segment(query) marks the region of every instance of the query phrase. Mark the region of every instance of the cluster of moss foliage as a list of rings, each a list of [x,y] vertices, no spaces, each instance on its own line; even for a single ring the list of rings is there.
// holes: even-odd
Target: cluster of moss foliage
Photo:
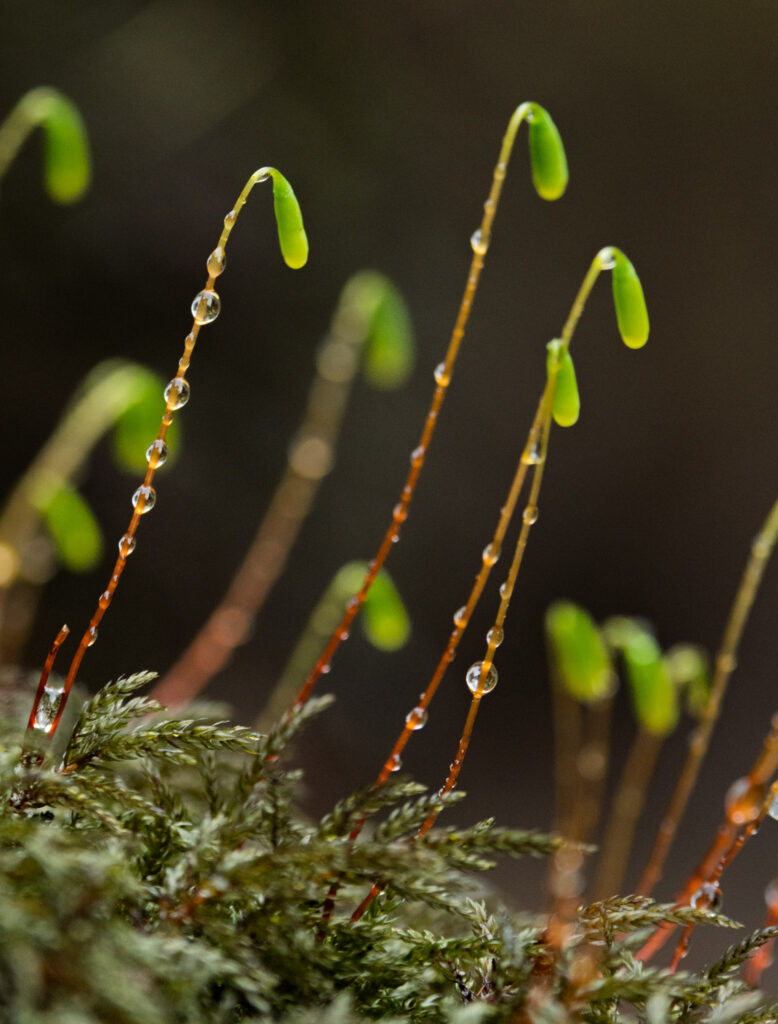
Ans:
[[[494,856],[544,856],[558,849],[563,841],[540,833],[502,829],[489,820],[465,829],[434,829],[417,842],[408,841],[431,810],[459,798],[432,796],[407,778],[393,779],[379,791],[367,789],[337,804],[318,824],[306,820],[294,806],[299,773],[286,765],[288,742],[328,700],[314,700],[264,735],[207,717],[177,719],[137,692],[151,677],[141,674],[112,683],[82,705],[64,750],[38,764],[32,750],[19,760],[24,738],[12,708],[5,708],[0,759],[3,793],[0,832],[0,1016],[6,1021],[65,1024],[275,1020],[340,1022],[388,1018],[420,1022],[493,1020],[694,1022],[773,1021],[778,1010],[739,980],[739,965],[777,929],[755,933],[697,976],[644,967],[632,957],[639,943],[660,921],[733,924],[710,910],[661,906],[645,898],[612,899],[583,909],[563,950],[552,949],[535,917],[511,913],[486,901],[472,874],[491,868]],[[361,920],[352,923],[349,913],[378,879],[383,890]],[[335,910],[327,922],[321,912],[331,882],[341,884]],[[347,838],[355,823],[367,816],[369,824],[356,844]]]

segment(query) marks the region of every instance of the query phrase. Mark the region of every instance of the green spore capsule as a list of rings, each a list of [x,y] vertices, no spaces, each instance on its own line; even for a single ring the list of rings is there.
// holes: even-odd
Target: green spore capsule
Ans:
[[[147,465],[147,449],[157,433],[162,407],[160,393],[164,385],[163,379],[150,371],[138,370],[137,380],[133,381],[134,397],[116,421],[112,435],[112,451],[118,467],[131,473],[144,473]],[[177,454],[180,432],[179,422],[175,420],[168,429],[165,441],[165,457],[155,463],[155,467],[166,461],[172,461]]]
[[[382,569],[374,581],[363,604],[361,619],[363,633],[370,644],[380,650],[390,652],[401,649],[410,637],[411,627],[410,619],[396,586],[388,573]],[[351,600],[361,587],[368,565],[363,562],[350,562],[340,569],[333,582],[333,590]]]
[[[640,729],[656,736],[663,737],[674,731],[679,719],[679,708],[678,691],[655,639],[650,634],[637,630],[622,650],[635,713]]]
[[[601,700],[612,692],[613,676],[610,658],[605,644],[595,623],[585,610],[570,601],[559,601],[550,606],[545,615],[545,626],[548,645],[561,684],[569,695],[575,699],[586,703]]]
[[[700,646],[689,644],[679,644],[666,651],[665,658],[668,670],[679,692],[683,693],[686,711],[691,715],[698,718],[703,714],[708,704],[711,682],[707,653]]]
[[[84,572],[93,568],[101,557],[103,545],[100,528],[90,507],[77,491],[65,484],[52,492],[37,505],[62,563],[69,571]]]
[[[26,115],[32,123],[41,123],[44,133],[44,183],[50,198],[59,203],[68,204],[80,199],[88,188],[91,178],[91,163],[89,145],[83,121],[79,112],[73,103],[57,91],[45,87],[31,91],[22,101]]]
[[[390,282],[386,281],[370,318],[369,327],[362,367],[366,380],[374,387],[381,390],[391,390],[400,387],[407,379],[414,365],[414,345],[409,316],[404,301],[395,287]]]
[[[378,390],[393,390],[403,385],[412,371],[415,361],[415,345],[409,312],[402,295],[390,279],[378,271],[362,270],[351,276],[343,288],[336,315],[335,331],[352,344],[362,345],[360,367],[366,381]]]
[[[571,356],[563,342],[557,338],[548,344],[547,371],[550,379],[552,373],[556,372],[556,382],[552,412],[555,422],[562,427],[568,427],[573,425],[578,421],[580,410],[580,399],[574,366]]]
[[[565,191],[568,181],[568,169],[564,147],[557,128],[547,111],[537,103],[530,103],[528,112],[530,157],[534,187],[541,198],[548,200],[555,200],[561,197]]]
[[[281,173],[273,168],[267,171],[272,177],[273,183],[274,209],[282,255],[289,268],[298,269],[307,263],[309,249],[307,237],[304,229],[301,210],[291,185]]]
[[[649,334],[649,320],[642,287],[632,262],[619,250],[614,248],[612,252],[614,261],[612,272],[612,281],[613,297],[619,330],[623,341],[629,348],[636,349],[641,348],[647,341]]]

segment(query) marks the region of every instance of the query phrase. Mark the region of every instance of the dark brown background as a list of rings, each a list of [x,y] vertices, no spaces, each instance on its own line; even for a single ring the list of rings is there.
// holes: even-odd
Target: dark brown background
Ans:
[[[83,205],[57,210],[41,196],[39,139],[31,141],[1,186],[0,227],[2,250],[2,485],[7,489],[46,438],[75,383],[102,356],[125,354],[171,375],[222,218],[253,168],[271,162],[288,174],[302,202],[311,244],[311,263],[299,274],[284,268],[275,249],[269,199],[255,196],[232,240],[220,321],[204,332],[193,363],[184,455],[160,481],[158,508],[142,527],[138,550],[82,675],[89,686],[145,666],[165,670],[222,593],[280,472],[304,399],[315,348],[345,277],[365,265],[390,273],[408,298],[419,338],[418,372],[404,393],[377,397],[361,385],[350,409],[338,463],[252,642],[213,688],[251,722],[327,578],[344,560],[371,555],[396,498],[454,316],[500,137],[515,105],[533,98],[550,109],[566,141],[572,182],[561,203],[543,204],[530,192],[525,139],[519,139],[471,327],[414,510],[389,564],[414,616],[414,641],[400,656],[376,656],[355,633],[328,680],[338,705],[311,730],[305,747],[313,809],[372,777],[434,662],[476,570],[542,383],[545,342],[558,331],[588,262],[604,243],[624,247],[641,272],[652,315],[652,341],[638,354],[619,345],[606,281],[596,290],[575,343],[584,412],[575,430],[554,432],[542,504],[498,662],[501,684],[487,701],[462,781],[470,796],[459,819],[495,813],[507,824],[550,825],[549,711],[541,632],[543,610],[558,595],[574,597],[598,615],[640,613],[655,623],[662,644],[691,639],[715,646],[753,533],[775,497],[776,265],[774,259],[778,10],[772,0],[675,2],[458,0],[275,2],[0,1],[0,99],[5,110],[29,86],[51,83],[75,98],[84,113],[94,148],[95,186]],[[775,707],[777,570],[771,570],[754,614],[714,746],[661,894],[669,897],[713,830],[727,782],[749,765]],[[405,766],[434,786],[451,757],[468,696],[463,680],[497,600],[491,593]],[[755,926],[761,915],[761,889],[778,863],[778,826],[770,822],[728,876],[726,909]],[[47,591],[27,661],[39,664],[60,622],[85,623],[109,568],[88,579],[56,578]],[[133,482],[118,475],[101,450],[84,485],[110,538],[123,532]],[[686,726],[670,744],[659,770],[657,793],[666,794],[684,753]],[[519,865],[501,876],[518,899],[538,877]],[[641,842],[644,852],[663,801],[655,798]],[[632,731],[625,711],[615,739],[622,753]]]

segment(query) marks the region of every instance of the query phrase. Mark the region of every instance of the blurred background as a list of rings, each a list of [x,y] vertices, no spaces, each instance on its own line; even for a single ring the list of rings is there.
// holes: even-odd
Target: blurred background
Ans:
[[[302,744],[312,812],[374,777],[433,667],[480,563],[544,380],[545,342],[558,333],[590,260],[605,243],[623,247],[641,274],[652,320],[652,339],[640,353],[619,344],[607,278],[596,288],[575,340],[583,414],[574,430],[554,430],[541,504],[498,658],[500,685],[484,704],[461,784],[470,797],[455,813],[459,821],[494,814],[505,824],[549,828],[552,817],[550,710],[542,631],[543,610],[557,596],[581,601],[597,619],[621,612],[651,620],[663,647],[687,639],[715,648],[753,536],[776,496],[775,190],[777,8],[758,0],[651,3],[424,0],[288,2],[251,0],[2,1],[0,99],[6,111],[33,85],[55,85],[79,104],[90,134],[94,161],[93,189],[78,206],[54,207],[41,190],[41,136],[31,139],[1,184],[0,217],[3,263],[0,483],[6,493],[47,438],[80,378],[101,358],[124,355],[172,376],[220,224],[252,169],[269,162],[289,175],[302,205],[312,250],[307,268],[293,273],[278,257],[269,193],[255,192],[231,241],[219,320],[203,332],[193,360],[181,458],[158,478],[157,510],[140,525],[138,548],[80,677],[92,689],[122,672],[168,668],[221,597],[264,510],[303,410],[316,350],[346,277],[365,266],[388,273],[407,298],[418,342],[417,371],[404,391],[378,394],[359,384],[348,411],[336,465],[251,639],[207,693],[232,702],[238,721],[253,722],[329,577],[348,559],[371,557],[397,500],[458,305],[502,133],[516,104],[528,98],[547,106],[564,137],[572,178],[560,203],[539,201],[530,185],[525,137],[518,138],[472,320],[415,503],[388,565],[413,617],[413,639],[399,655],[378,654],[354,631],[324,682],[338,697]],[[755,609],[709,758],[658,896],[669,899],[712,835],[729,781],[749,769],[775,707],[777,567],[771,568]],[[424,730],[408,748],[404,767],[433,787],[443,780],[468,703],[464,672],[480,655],[503,575],[499,567]],[[83,630],[110,571],[113,539],[98,570],[82,578],[60,573],[47,585],[24,661],[39,666],[61,623]],[[761,891],[778,864],[778,825],[770,821],[726,876],[726,910],[755,928],[762,916]],[[118,472],[102,445],[81,484],[109,539],[124,533],[134,481]],[[687,721],[665,748],[629,884],[633,884],[686,749]],[[509,899],[537,899],[538,871],[514,864],[500,874]],[[626,695],[620,696],[614,744],[620,760],[633,731]]]

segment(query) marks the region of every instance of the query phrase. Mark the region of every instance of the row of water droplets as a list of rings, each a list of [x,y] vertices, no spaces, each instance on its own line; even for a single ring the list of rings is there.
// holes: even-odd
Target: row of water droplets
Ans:
[[[405,728],[393,752],[384,765],[383,774],[394,773],[402,768],[402,760],[396,748],[403,747],[410,733],[423,729],[428,720],[428,705],[432,697],[429,688],[420,694],[420,703],[410,710],[405,717]],[[484,672],[484,662],[480,659],[470,666],[465,675],[466,686],[473,696],[479,698],[495,689],[499,678],[498,670],[492,662]],[[447,663],[454,659],[458,643],[469,623],[472,607],[461,605],[453,615],[454,630],[444,656]],[[537,466],[545,459],[539,439],[535,438],[530,440],[522,453],[521,460],[524,466]],[[483,566],[490,570],[500,558],[501,548],[499,541],[493,540],[483,549],[482,557]],[[504,631],[500,626],[492,625],[485,636],[489,651],[495,651],[504,641]],[[530,526],[538,520],[538,508],[533,505],[527,505],[522,514],[523,522]],[[435,368],[435,379],[440,386],[446,386],[445,367],[442,362]],[[507,598],[509,583],[506,579],[499,588],[501,598]],[[412,460],[421,458],[424,454],[417,449],[412,454]]]
[[[164,388],[165,407],[158,435],[145,452],[148,468],[142,483],[131,496],[133,514],[127,530],[118,542],[119,555],[108,586],[99,598],[97,608],[81,641],[66,679],[49,681],[45,672],[30,715],[29,727],[40,734],[50,735],[55,731],[84,652],[97,641],[99,622],[110,604],[128,558],[136,548],[136,533],[140,517],[154,509],[157,498],[152,482],[155,472],[167,461],[168,449],[165,438],[174,418],[174,413],[189,403],[190,387],[186,375],[200,327],[211,323],[218,317],[222,301],[213,286],[216,277],[223,273],[226,266],[225,242],[236,219],[236,210],[232,209],[224,219],[224,229],[218,245],[209,256],[206,264],[209,276],[205,288],[196,295],[191,304],[194,325],[185,340],[185,347],[175,376]],[[68,630],[63,628],[50,656],[49,669],[56,653]]]

